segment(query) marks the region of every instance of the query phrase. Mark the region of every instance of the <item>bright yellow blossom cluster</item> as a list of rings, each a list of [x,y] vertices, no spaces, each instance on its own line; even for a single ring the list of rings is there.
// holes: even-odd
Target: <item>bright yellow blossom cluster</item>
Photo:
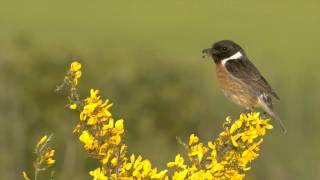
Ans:
[[[274,128],[269,124],[269,120],[260,119],[259,113],[250,113],[248,114],[241,114],[239,119],[236,120],[232,123],[230,118],[227,118],[224,124],[224,130],[216,137],[214,141],[209,141],[206,145],[200,142],[198,137],[193,134],[189,137],[189,142],[187,146],[189,163],[185,163],[185,161],[180,154],[177,155],[174,162],[170,162],[166,165],[173,170],[173,179],[215,179],[219,180],[238,179],[243,179],[246,171],[250,170],[250,162],[257,158],[259,154],[259,147],[263,141],[262,136],[265,136],[266,130]]]
[[[78,62],[76,61],[72,63],[69,70],[69,74],[70,78],[74,83],[76,85],[78,85],[78,80],[81,76],[82,72],[81,74],[81,67],[82,65]]]
[[[231,179],[243,179],[246,171],[250,170],[250,163],[259,156],[259,148],[263,140],[262,138],[268,129],[272,129],[272,125],[269,124],[269,120],[261,119],[258,113],[241,114],[239,119],[232,121],[228,117],[223,125],[223,130],[214,140],[207,143],[202,143],[197,135],[191,134],[188,144],[183,144],[188,153],[186,159],[178,153],[174,161],[167,163],[168,169],[159,171],[151,165],[150,161],[141,157],[140,155],[128,155],[126,146],[123,140],[124,132],[124,119],[115,120],[110,111],[112,104],[107,100],[103,100],[100,96],[98,90],[91,89],[89,98],[81,100],[77,91],[78,81],[81,75],[81,64],[73,61],[62,85],[57,88],[59,90],[66,85],[70,86],[69,108],[80,111],[79,121],[74,130],[79,136],[84,148],[92,157],[97,159],[100,163],[99,167],[89,172],[94,180],[119,179],[169,179],[169,175],[173,179],[179,180],[186,179],[214,179],[218,180]]]
[[[73,62],[70,67],[69,71],[66,76],[64,84],[61,87],[65,85],[69,85],[71,89],[69,99],[70,103],[69,108],[75,110],[80,110],[79,122],[74,129],[74,133],[79,134],[79,139],[83,144],[85,150],[93,157],[99,160],[101,166],[88,173],[95,179],[98,180],[109,179],[106,177],[119,178],[135,178],[140,179],[142,178],[161,179],[166,176],[167,170],[159,171],[155,168],[153,168],[149,160],[143,160],[141,156],[136,157],[135,155],[127,156],[127,146],[123,143],[124,127],[124,120],[122,119],[115,120],[109,110],[112,105],[108,100],[102,100],[98,90],[91,89],[89,97],[83,100],[80,100],[76,87],[78,84],[78,80],[81,75],[77,75],[81,68],[81,64],[77,62]]]
[[[114,120],[109,110],[112,105],[108,100],[103,101],[99,95],[99,91],[91,89],[89,97],[85,99],[82,110],[80,114],[80,119],[79,123],[74,130],[75,133],[79,133],[79,139],[83,144],[86,151],[95,158],[97,158],[102,166],[88,173],[96,179],[106,179],[106,177],[123,178],[131,177],[142,178],[163,178],[167,171],[158,172],[154,167],[153,169],[149,160],[142,160],[141,156],[136,157],[133,154],[129,159],[126,154],[127,148],[123,141],[124,127],[124,119]]]
[[[34,163],[34,167],[35,171],[34,175],[34,179],[37,179],[38,175],[41,171],[45,171],[55,163],[55,160],[53,159],[55,152],[55,150],[48,146],[50,145],[48,144],[52,138],[52,135],[48,136],[46,135],[42,137],[38,142],[35,149],[35,153],[37,157],[35,162]],[[25,171],[22,172],[23,177],[25,180],[29,180],[30,179]]]

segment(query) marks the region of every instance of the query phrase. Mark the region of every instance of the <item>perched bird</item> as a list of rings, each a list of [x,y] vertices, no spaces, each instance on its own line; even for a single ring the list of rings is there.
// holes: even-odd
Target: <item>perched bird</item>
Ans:
[[[252,112],[253,108],[260,107],[267,113],[273,117],[277,120],[283,132],[286,133],[286,129],[280,118],[273,112],[272,96],[279,100],[279,96],[276,94],[275,90],[271,87],[267,81],[261,74],[252,62],[249,60],[244,51],[240,46],[232,41],[228,40],[222,40],[214,43],[212,47],[201,51],[206,55],[212,57],[216,65],[216,74],[218,83],[223,92],[228,99],[244,108],[248,111]]]

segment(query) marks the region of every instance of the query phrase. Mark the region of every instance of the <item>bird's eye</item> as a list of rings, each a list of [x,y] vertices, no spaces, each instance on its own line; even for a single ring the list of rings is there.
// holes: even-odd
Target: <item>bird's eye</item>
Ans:
[[[227,47],[223,47],[222,49],[223,51],[227,51]]]

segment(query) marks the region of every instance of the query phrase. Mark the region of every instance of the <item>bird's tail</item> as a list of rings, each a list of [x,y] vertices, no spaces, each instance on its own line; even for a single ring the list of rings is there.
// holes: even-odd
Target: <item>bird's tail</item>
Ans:
[[[285,134],[287,133],[287,130],[284,124],[277,114],[276,114],[272,111],[268,112],[267,113],[273,117],[278,123],[284,135]]]
[[[268,104],[259,98],[260,102],[260,105],[261,103],[263,109],[271,116],[276,120],[280,127],[284,135],[285,134],[287,133],[287,130],[284,124],[280,118],[272,109],[272,105],[268,106]]]

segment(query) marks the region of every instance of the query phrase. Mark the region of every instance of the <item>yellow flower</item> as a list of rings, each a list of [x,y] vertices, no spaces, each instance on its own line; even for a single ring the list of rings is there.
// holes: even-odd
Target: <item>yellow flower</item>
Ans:
[[[217,154],[216,145],[210,141],[208,143],[208,147],[211,148],[211,157],[216,158]]]
[[[170,167],[175,167],[185,169],[186,167],[186,165],[184,163],[184,158],[180,156],[182,155],[179,154],[177,156],[176,154],[175,160],[176,161],[167,163],[167,167],[172,168]]]
[[[124,163],[123,168],[128,171],[132,168],[132,163]]]
[[[168,170],[163,170],[158,173],[157,172],[157,168],[153,169],[151,172],[151,176],[150,174],[151,179],[167,179],[169,178],[165,175],[168,173]]]
[[[113,150],[111,149],[109,149],[104,157],[103,156],[102,163],[104,165],[106,165],[109,161],[113,153]]]
[[[52,149],[49,148],[45,154],[46,159],[47,158],[50,158],[54,156],[55,151],[56,150]]]
[[[102,168],[100,168],[102,169],[98,168],[94,170],[89,172],[90,175],[93,176],[93,180],[108,180],[108,178],[104,172]]]
[[[264,120],[260,120],[259,122],[258,120],[255,127],[258,135],[260,136],[264,136],[266,132],[266,130],[267,130],[273,129],[273,127],[270,123],[269,125],[269,120],[265,120],[264,122]]]
[[[86,150],[93,150],[97,148],[98,147],[98,143],[94,138],[89,132],[85,130],[86,131],[83,131],[79,138],[80,141],[84,143],[84,146]]]
[[[231,122],[231,118],[228,116],[223,124],[223,127],[226,128]]]
[[[73,83],[76,87],[78,84],[78,79],[74,79],[73,82]]]
[[[142,159],[143,158],[139,155],[137,159],[135,161],[133,166],[135,169],[141,169],[142,168],[141,164]],[[139,168],[140,166],[141,166],[141,168]],[[134,159],[134,156],[133,157]]]
[[[113,166],[117,166],[118,162],[118,159],[117,158],[113,158],[111,161],[111,163]]]
[[[102,128],[105,132],[106,131],[111,130],[114,126],[114,120],[112,119],[110,119],[108,123],[109,124],[104,124]]]
[[[113,133],[120,134],[122,134],[124,131],[124,125],[123,124],[124,120],[122,119],[118,120],[117,120],[115,124],[115,128],[113,129]]]
[[[99,98],[98,93],[99,95],[99,90],[90,89],[90,99],[98,99]]]
[[[75,72],[80,70],[81,68],[81,64],[79,62],[75,61],[73,62],[72,63],[70,67],[70,71]]]
[[[25,171],[24,172],[23,170],[22,175],[24,179],[25,180],[30,180],[30,179]]]
[[[48,138],[46,134],[45,136],[44,136],[38,141],[37,146],[38,147],[46,142]]]
[[[190,150],[189,157],[197,156],[198,162],[201,162],[203,158],[204,154],[206,154],[206,153],[208,150],[208,148],[204,147],[202,143],[197,144],[196,146],[192,146]]]
[[[79,133],[80,131],[80,129],[81,127],[79,123],[78,125],[76,125],[75,129],[74,127],[73,133]]]
[[[73,110],[77,109],[77,104],[75,103],[72,104],[71,105],[70,103],[69,108]]]
[[[212,174],[208,171],[201,170],[197,172],[192,174],[189,178],[189,179],[194,180],[212,180],[213,178]]]
[[[121,136],[117,134],[118,135],[114,135],[110,137],[108,142],[111,144],[115,145],[119,145],[121,141]]]
[[[173,176],[172,179],[175,180],[184,180],[186,177],[188,173],[188,170],[183,170],[181,171],[176,171]]]
[[[95,116],[91,116],[91,118],[90,116],[87,122],[87,125],[95,125],[98,121],[98,120]]]
[[[147,177],[151,170],[151,164],[149,160],[145,160],[141,163],[143,163],[143,167],[141,175],[143,176],[141,177]]]
[[[108,149],[109,144],[107,143],[105,143],[100,146],[98,155],[105,156]]]
[[[258,151],[259,153],[259,146],[263,141],[263,140],[262,138],[259,142],[255,143],[247,149],[242,153],[242,161],[244,164],[245,165],[249,162],[250,162],[255,159],[259,156]]]
[[[195,134],[191,134],[189,140],[189,146],[190,146],[194,144],[198,143],[199,139],[196,135],[195,137]]]
[[[244,114],[244,116],[248,117],[244,119],[247,119],[248,121],[252,120],[256,121],[256,120],[260,119],[260,113],[258,112],[254,112],[256,113],[252,113]]]
[[[230,137],[231,139],[232,144],[234,147],[238,147],[239,146],[238,142],[237,142],[240,137],[241,139],[242,134],[235,134],[235,135]]]
[[[55,150],[50,148],[48,148],[42,157],[45,159],[46,163],[48,166],[48,167],[52,166],[55,162],[55,159],[54,161],[53,157],[55,153]]]
[[[242,133],[241,140],[244,142],[252,143],[254,139],[258,137],[258,135],[256,129],[252,129],[254,128],[247,130],[246,132]]]
[[[52,166],[55,162],[55,160],[51,158],[47,159],[47,164],[48,166]]]
[[[235,121],[233,124],[232,124],[230,129],[230,133],[233,133],[237,130],[242,126],[242,121],[240,120]]]
[[[82,74],[81,71],[76,71],[75,74],[75,78],[78,79],[80,78]]]
[[[96,109],[98,105],[97,103],[90,103],[86,105],[85,105],[83,109],[83,114],[84,112],[87,116],[91,116],[92,114]]]
[[[211,171],[213,174],[219,171],[223,171],[224,170],[224,166],[220,163],[215,163],[211,169]]]

